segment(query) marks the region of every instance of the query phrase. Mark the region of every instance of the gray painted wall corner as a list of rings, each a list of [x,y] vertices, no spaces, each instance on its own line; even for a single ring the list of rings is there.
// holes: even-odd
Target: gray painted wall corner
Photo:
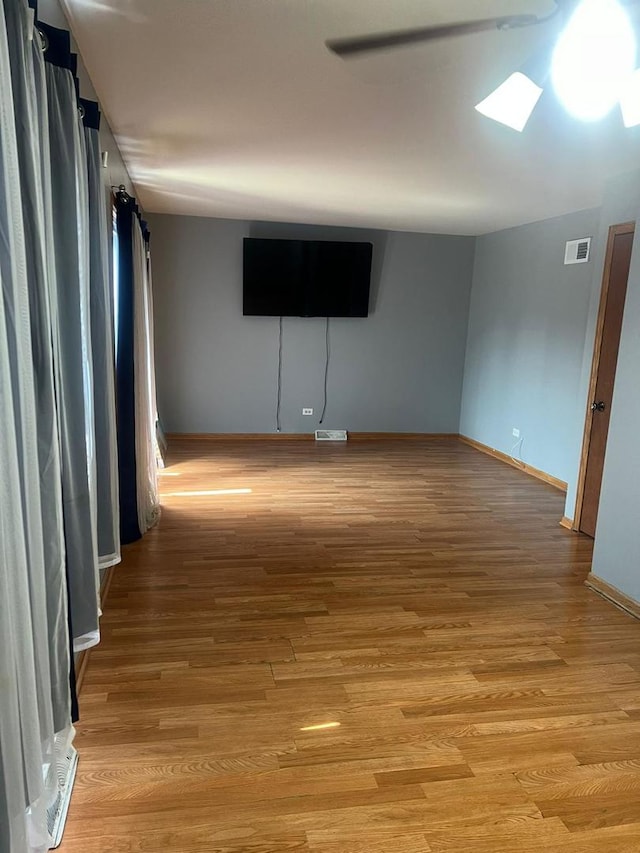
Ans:
[[[589,387],[598,311],[599,307],[606,250],[609,228],[613,225],[636,220],[640,195],[640,170],[618,176],[608,182],[600,212],[597,235],[593,243],[593,266],[587,324],[586,328],[578,393],[578,402],[571,424],[571,428],[574,439],[574,451],[572,456],[568,481],[569,485],[565,508],[565,516],[574,519],[576,510],[577,487]]]
[[[586,236],[598,236],[599,209],[591,209],[479,237],[477,243],[473,277],[460,428],[460,432],[503,452],[521,457],[525,462],[566,482],[570,477],[575,441],[575,411],[579,404],[579,388],[594,261],[584,265],[564,266],[565,241]],[[511,431],[516,428],[520,431],[521,447]]]
[[[592,569],[593,573],[635,600],[640,602],[640,444],[636,435],[640,418],[640,229],[636,229],[635,239],[622,330],[600,502]],[[640,172],[636,185],[627,183],[623,194],[619,195],[619,188],[612,187],[612,193],[617,193],[619,199],[628,200],[628,192],[635,190],[635,215],[628,213],[627,219],[640,218]]]

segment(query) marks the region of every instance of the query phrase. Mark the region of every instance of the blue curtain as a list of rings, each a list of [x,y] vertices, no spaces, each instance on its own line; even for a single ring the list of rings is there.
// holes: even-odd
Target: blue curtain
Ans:
[[[116,320],[116,400],[119,474],[120,488],[120,532],[122,544],[128,544],[142,538],[138,522],[137,501],[137,483],[135,429],[134,325],[133,241],[132,236],[133,217],[137,215],[133,200],[123,191],[116,194],[116,224],[118,245],[117,270],[117,302],[118,308]]]

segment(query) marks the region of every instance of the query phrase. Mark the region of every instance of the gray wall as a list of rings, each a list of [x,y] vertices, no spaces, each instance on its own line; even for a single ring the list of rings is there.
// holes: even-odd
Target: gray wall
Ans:
[[[640,602],[640,444],[636,435],[640,417],[640,228],[636,232],[625,308],[609,431],[592,569],[593,573],[635,600]],[[640,172],[610,184],[605,207],[617,217],[624,213],[623,219],[640,219]]]
[[[458,432],[471,274],[475,240],[470,238],[159,215],[151,215],[159,414],[169,432],[274,432],[278,346],[278,319],[242,316],[242,239],[246,236],[322,239],[370,240],[375,244],[370,315],[368,319],[332,319],[329,400],[324,426],[360,431]],[[310,432],[316,428],[322,404],[325,320],[285,318],[282,411],[282,432]],[[301,416],[301,408],[314,407],[314,418]]]
[[[635,235],[633,260],[630,274],[616,378],[597,527],[592,572],[639,602],[640,600],[640,444],[637,436],[640,415],[640,229]]]
[[[477,239],[470,312],[460,432],[505,453],[518,452],[512,432],[514,427],[520,429],[522,460],[566,482],[571,477],[576,446],[575,411],[583,406],[580,383],[594,263],[564,266],[565,241],[586,236],[598,236],[599,210],[593,209],[484,236]]]
[[[604,264],[608,234],[610,226],[636,219],[640,197],[640,171],[619,175],[608,182],[600,213],[597,235],[594,243],[591,288],[588,319],[583,352],[582,366],[577,405],[569,425],[573,438],[573,454],[571,462],[565,514],[569,518],[574,518],[578,476],[593,353],[596,326],[600,300]]]

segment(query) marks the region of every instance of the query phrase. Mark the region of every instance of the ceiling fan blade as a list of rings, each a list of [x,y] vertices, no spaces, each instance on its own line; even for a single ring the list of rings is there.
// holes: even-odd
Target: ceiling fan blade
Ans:
[[[504,30],[526,27],[546,22],[557,13],[558,7],[549,16],[542,18],[532,15],[520,15],[483,19],[470,22],[454,23],[401,31],[389,32],[375,35],[328,40],[325,45],[337,55],[343,58],[354,56],[367,52],[399,47],[441,39],[478,33],[495,29]]]

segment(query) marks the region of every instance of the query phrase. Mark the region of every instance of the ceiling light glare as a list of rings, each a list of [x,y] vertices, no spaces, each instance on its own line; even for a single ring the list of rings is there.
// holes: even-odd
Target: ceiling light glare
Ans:
[[[640,67],[629,77],[624,87],[620,101],[621,110],[625,127],[630,128],[640,125]]]
[[[521,72],[515,72],[492,93],[475,107],[477,111],[490,118],[521,132],[525,126],[542,93],[543,89]]]
[[[585,121],[593,121],[603,118],[619,100],[624,86],[635,67],[636,55],[636,39],[628,16],[616,0],[582,0],[558,40],[552,58],[551,78],[556,94],[565,108],[572,116]]]

